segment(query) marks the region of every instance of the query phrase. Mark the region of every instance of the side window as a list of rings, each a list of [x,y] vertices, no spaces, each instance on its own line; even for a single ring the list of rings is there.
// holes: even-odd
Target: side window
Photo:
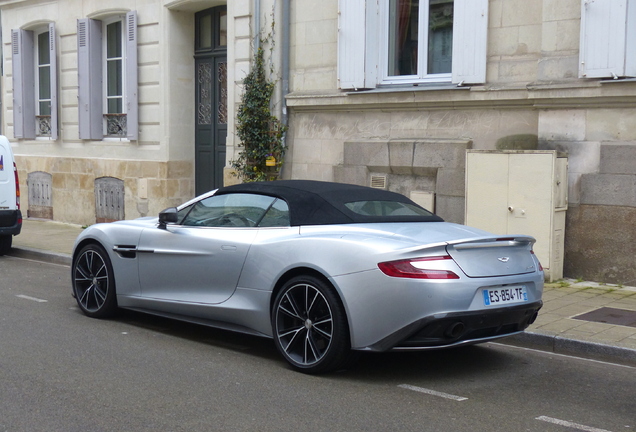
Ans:
[[[34,139],[38,137],[48,137],[55,140],[58,136],[57,87],[57,62],[55,25],[51,23],[44,27],[40,27],[35,30],[12,29],[12,46],[14,113],[14,134],[15,138]]]
[[[204,199],[192,205],[191,209],[184,218],[181,224],[186,226],[209,227],[256,227],[276,199],[276,198],[261,195],[251,194],[230,194],[214,196]]]
[[[277,199],[271,206],[260,222],[258,226],[261,227],[285,227],[290,226],[289,209],[287,203],[283,200]]]
[[[118,15],[102,20],[97,20],[85,18],[78,20],[78,63],[79,131],[80,139],[89,139],[100,140],[106,137],[138,140],[138,89],[137,66],[137,13],[133,11],[123,15]]]

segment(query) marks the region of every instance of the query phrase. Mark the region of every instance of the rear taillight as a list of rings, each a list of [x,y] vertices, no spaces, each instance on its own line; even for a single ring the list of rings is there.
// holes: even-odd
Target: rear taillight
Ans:
[[[20,210],[20,190],[18,173],[16,165],[14,161],[13,166],[15,178],[16,194],[16,208]]]
[[[541,264],[537,256],[537,260],[539,267],[539,271],[544,271],[544,269]],[[531,254],[535,255],[536,257],[536,255],[533,250],[531,250]]]
[[[437,262],[445,260],[453,260],[449,255],[423,258],[408,259],[379,263],[378,266],[382,272],[388,276],[393,277],[424,279],[459,279],[459,276],[452,271],[448,270],[429,268],[427,267],[434,267],[433,262]]]

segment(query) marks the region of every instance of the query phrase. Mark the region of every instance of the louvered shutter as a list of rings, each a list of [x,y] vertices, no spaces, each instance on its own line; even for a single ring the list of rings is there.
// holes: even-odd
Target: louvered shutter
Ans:
[[[488,12],[488,0],[454,0],[453,40],[452,55],[452,83],[485,83],[486,79]]]
[[[11,33],[13,77],[13,97],[14,135],[16,138],[35,139],[36,133],[35,110],[35,89],[34,40],[34,35],[32,31],[17,29],[13,29]]]
[[[102,77],[102,65],[101,50],[102,30],[100,21],[85,18],[78,20],[77,36],[78,40],[78,105],[79,139],[103,139]]]
[[[126,97],[127,131],[127,138],[131,140],[138,140],[138,74],[137,51],[137,18],[136,11],[127,12],[126,19]]]
[[[581,18],[579,78],[592,78],[613,77],[636,76],[636,43],[634,39],[636,35],[636,0],[614,0],[598,1],[582,0]]]
[[[49,47],[50,69],[50,86],[51,108],[51,139],[56,140],[58,137],[58,115],[57,80],[57,66],[56,43],[56,38],[55,25],[51,22],[48,27],[49,35]]]
[[[338,77],[338,87],[342,89],[354,89],[365,88],[365,72],[366,34],[367,30],[366,25],[366,0],[339,0],[338,45],[338,63],[337,67]]]

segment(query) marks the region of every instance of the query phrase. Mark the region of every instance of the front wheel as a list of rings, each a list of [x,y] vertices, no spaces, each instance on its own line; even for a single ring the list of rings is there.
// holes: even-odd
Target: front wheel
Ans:
[[[88,316],[98,318],[105,318],[113,315],[117,309],[114,275],[111,262],[105,250],[97,244],[89,244],[82,248],[73,261],[72,276],[73,293],[81,310]]]
[[[312,276],[302,276],[293,278],[284,285],[276,297],[272,312],[272,321],[275,344],[278,350],[292,367],[301,372],[314,374],[327,372],[345,366],[351,357],[349,330],[344,308],[331,286],[325,282]]]

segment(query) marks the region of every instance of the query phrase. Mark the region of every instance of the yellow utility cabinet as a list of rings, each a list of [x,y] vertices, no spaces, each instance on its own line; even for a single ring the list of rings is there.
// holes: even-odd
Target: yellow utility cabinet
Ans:
[[[553,281],[563,278],[565,216],[568,204],[567,195],[567,158],[559,156],[556,151],[501,151],[467,150],[466,165],[466,193],[465,224],[497,234],[529,234],[537,239],[534,250],[544,268],[546,280]]]

